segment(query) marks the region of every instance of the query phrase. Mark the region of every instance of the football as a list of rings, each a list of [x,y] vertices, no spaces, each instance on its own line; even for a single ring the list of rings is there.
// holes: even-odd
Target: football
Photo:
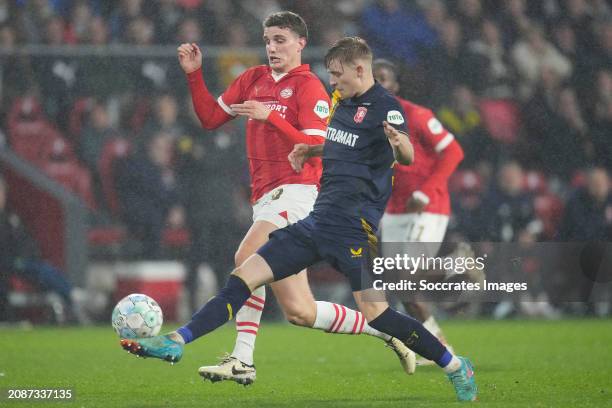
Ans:
[[[122,338],[153,337],[157,335],[161,328],[163,321],[163,316],[161,308],[155,300],[144,294],[130,294],[118,302],[112,313],[111,322],[114,329],[118,335]]]

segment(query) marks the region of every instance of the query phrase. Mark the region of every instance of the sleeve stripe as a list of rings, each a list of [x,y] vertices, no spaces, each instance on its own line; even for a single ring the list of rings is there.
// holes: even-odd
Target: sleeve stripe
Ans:
[[[454,135],[453,134],[449,132],[435,147],[435,151],[438,153],[442,152],[454,139]]]
[[[236,114],[230,107],[226,105],[222,99],[222,95],[217,98],[218,105],[219,104],[224,111],[228,114],[232,116],[236,116]]]
[[[302,129],[301,132],[307,135],[316,136],[326,137],[326,130],[316,129]]]

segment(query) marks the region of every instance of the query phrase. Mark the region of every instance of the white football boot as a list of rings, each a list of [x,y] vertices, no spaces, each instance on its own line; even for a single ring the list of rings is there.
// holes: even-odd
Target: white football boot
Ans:
[[[228,354],[222,358],[222,359],[218,365],[207,366],[203,366],[199,368],[198,372],[200,376],[213,382],[228,380],[234,381],[245,386],[253,383],[256,378],[256,370],[254,365],[248,365]]]
[[[392,338],[385,344],[394,351],[399,359],[403,369],[406,373],[410,375],[415,373],[416,368],[416,357],[415,353],[411,350],[403,343],[399,340],[395,338]]]

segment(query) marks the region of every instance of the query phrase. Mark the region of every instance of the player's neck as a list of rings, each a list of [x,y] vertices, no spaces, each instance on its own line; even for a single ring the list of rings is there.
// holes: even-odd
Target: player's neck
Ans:
[[[355,97],[359,97],[361,96],[374,86],[375,82],[373,78],[366,78],[360,87],[355,95]]]
[[[288,65],[282,69],[278,70],[272,69],[272,74],[275,79],[277,78],[280,79],[294,69],[300,66],[302,61],[298,61],[289,65]]]

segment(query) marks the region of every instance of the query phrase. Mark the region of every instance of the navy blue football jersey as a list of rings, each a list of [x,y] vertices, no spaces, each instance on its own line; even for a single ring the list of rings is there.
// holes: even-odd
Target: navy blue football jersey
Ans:
[[[361,96],[339,101],[334,110],[326,132],[326,139],[323,151],[323,171],[320,192],[314,206],[313,214],[319,225],[323,224],[341,227],[348,227],[359,224],[361,219],[365,219],[372,226],[377,227],[391,193],[394,157],[392,149],[384,132],[382,122],[387,121],[399,130],[408,133],[404,111],[396,98],[377,83]]]

